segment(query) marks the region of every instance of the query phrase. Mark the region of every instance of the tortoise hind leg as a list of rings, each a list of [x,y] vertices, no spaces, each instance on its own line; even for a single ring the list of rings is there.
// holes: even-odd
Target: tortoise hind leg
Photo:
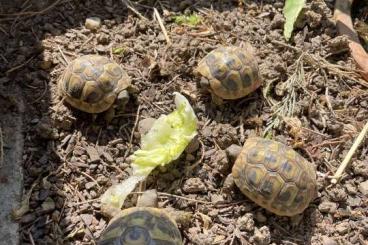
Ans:
[[[213,93],[211,93],[212,103],[217,106],[222,106],[224,103],[223,99]]]

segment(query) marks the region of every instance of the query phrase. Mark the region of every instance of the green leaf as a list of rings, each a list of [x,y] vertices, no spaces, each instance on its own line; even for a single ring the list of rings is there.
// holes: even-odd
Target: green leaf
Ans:
[[[133,153],[132,158],[133,162],[132,165],[133,171],[132,175],[121,183],[111,186],[101,197],[101,203],[106,206],[116,208],[121,208],[126,198],[134,189],[138,183],[146,178],[155,167],[166,165],[180,156],[187,146],[197,133],[197,123],[198,121],[193,109],[185,97],[179,93],[174,92],[175,98],[176,110],[167,115],[161,115],[154,123],[152,127],[147,134],[142,137],[141,144],[141,148]]]
[[[285,21],[284,28],[284,36],[288,41],[291,37],[291,36],[294,26],[294,24],[300,12],[303,8],[305,5],[305,0],[286,0],[283,12],[284,12]]]
[[[118,54],[119,55],[125,52],[125,48],[123,47],[115,47],[117,48],[113,48],[112,51],[113,54]]]
[[[173,18],[176,24],[182,25],[183,24],[191,26],[195,26],[199,24],[201,21],[201,17],[199,15],[195,14],[190,14],[192,15],[184,15],[174,16]]]

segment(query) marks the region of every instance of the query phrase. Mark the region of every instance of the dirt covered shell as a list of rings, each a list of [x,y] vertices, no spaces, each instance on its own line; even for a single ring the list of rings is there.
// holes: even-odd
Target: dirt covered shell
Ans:
[[[196,72],[203,76],[209,80],[210,90],[213,93],[223,99],[237,99],[246,96],[258,88],[261,84],[261,80],[258,65],[250,46],[246,48],[242,48],[233,46],[227,47],[220,47],[207,54],[199,63]]]
[[[248,139],[245,143],[242,150],[233,167],[232,172],[235,183],[246,196],[262,207],[278,215],[285,216],[293,216],[304,211],[312,199],[314,199],[317,192],[317,188],[316,173],[311,164],[291,148],[276,141],[254,137]]]
[[[84,55],[72,61],[68,66],[62,75],[59,81],[59,91],[66,101],[74,107],[85,112],[92,113],[99,113],[109,109],[114,102],[118,93],[127,88],[130,84],[130,79],[125,71],[116,63],[103,56],[95,55]]]
[[[164,212],[161,209],[149,207],[135,207],[124,210],[120,215],[111,220],[108,226],[103,233],[98,244],[101,245],[113,244],[128,245],[138,244],[142,245],[147,244],[147,245],[156,244],[179,245],[182,244],[181,234],[176,225],[175,221],[172,219]]]

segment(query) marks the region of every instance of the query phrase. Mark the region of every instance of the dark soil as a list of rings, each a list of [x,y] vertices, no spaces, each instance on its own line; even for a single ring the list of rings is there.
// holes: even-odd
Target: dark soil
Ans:
[[[30,200],[30,210],[20,219],[23,244],[93,244],[109,221],[101,213],[98,198],[111,184],[123,180],[130,174],[129,155],[139,147],[140,137],[135,121],[147,118],[157,118],[174,110],[173,92],[177,91],[185,95],[192,105],[199,119],[199,134],[193,148],[168,167],[156,169],[148,179],[147,189],[155,188],[160,192],[181,196],[187,199],[160,194],[160,206],[193,213],[192,219],[179,224],[185,244],[367,244],[368,234],[368,143],[366,139],[355,155],[341,182],[331,186],[328,177],[334,173],[368,118],[368,84],[357,75],[343,38],[338,37],[332,17],[334,1],[312,1],[298,20],[292,40],[288,43],[283,39],[282,0],[245,1],[241,6],[237,1],[140,1],[131,5],[146,18],[140,18],[119,1],[83,1],[61,0],[50,10],[38,13],[54,2],[27,1],[13,9],[0,4],[0,13],[18,13],[0,18],[0,76],[1,96],[8,100],[17,99],[6,97],[7,91],[15,84],[20,88],[25,100],[25,147],[23,158],[25,193],[35,184]],[[224,150],[232,144],[242,144],[250,135],[264,134],[293,147],[317,167],[319,194],[302,215],[293,218],[279,217],[262,209],[244,196],[235,186],[226,186],[233,162],[227,158]],[[68,62],[83,54],[98,54],[110,57],[122,65],[131,77],[137,90],[128,104],[126,111],[107,125],[102,114],[93,122],[92,116],[60,103],[55,84]],[[200,92],[193,70],[201,58],[219,45],[242,45],[247,41],[256,49],[264,81],[263,87],[243,99],[228,102],[220,108],[212,105],[208,94]],[[172,16],[195,12],[202,17],[202,23],[195,27],[179,25],[172,21]],[[168,46],[158,23],[153,17],[153,6],[159,10],[173,45]],[[85,18],[95,16],[102,18],[102,27],[94,33],[84,28]],[[285,101],[284,117],[272,116],[276,109],[271,103]],[[125,207],[136,205],[136,195],[126,202]],[[298,68],[304,70],[304,76],[294,76]],[[288,96],[295,95],[295,101],[292,105]],[[364,20],[364,13],[357,13],[357,18]],[[200,160],[192,172],[187,169]],[[292,77],[298,77],[295,81],[287,80]]]

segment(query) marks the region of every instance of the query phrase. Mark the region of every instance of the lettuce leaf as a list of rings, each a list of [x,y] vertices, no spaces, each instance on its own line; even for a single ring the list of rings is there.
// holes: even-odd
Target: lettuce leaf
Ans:
[[[133,172],[131,176],[121,183],[110,187],[101,197],[101,201],[103,205],[107,205],[116,208],[121,208],[128,194],[133,191],[137,184],[148,176],[155,167],[166,165],[179,157],[183,152],[192,139],[197,135],[197,125],[198,121],[193,109],[185,97],[179,93],[175,92],[175,98],[176,110],[167,115],[161,115],[154,123],[152,127],[147,134],[142,137],[141,144],[141,148],[133,153],[132,158],[133,162],[132,164]]]

